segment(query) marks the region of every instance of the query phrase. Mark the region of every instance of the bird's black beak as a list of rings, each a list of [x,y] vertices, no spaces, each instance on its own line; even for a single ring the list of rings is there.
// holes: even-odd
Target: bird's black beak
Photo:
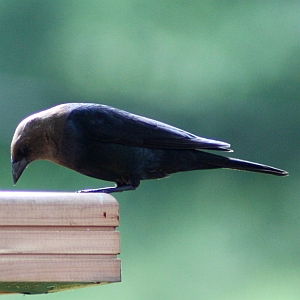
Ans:
[[[23,159],[19,161],[15,161],[11,160],[12,172],[13,181],[14,185],[15,185],[23,172],[28,164],[29,164],[29,161],[25,158],[23,158]]]

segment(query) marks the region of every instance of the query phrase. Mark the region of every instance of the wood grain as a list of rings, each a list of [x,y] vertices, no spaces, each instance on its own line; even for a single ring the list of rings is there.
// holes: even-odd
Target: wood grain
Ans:
[[[27,254],[31,253],[46,254],[108,254],[120,254],[119,232],[115,231],[101,231],[101,227],[97,230],[89,230],[89,227],[85,230],[72,230],[70,231],[65,228],[55,229],[51,230],[42,228],[33,230],[29,229],[15,230],[0,229],[0,254]]]
[[[121,281],[121,261],[116,257],[120,252],[120,234],[115,230],[119,223],[119,205],[115,198],[106,194],[87,194],[44,192],[0,192],[0,293],[12,292],[29,294],[44,293],[93,284],[100,283]]]
[[[60,193],[50,192],[0,192],[0,226],[16,225],[23,226],[84,226],[119,226],[119,214],[117,201],[111,196],[107,194]]]
[[[93,282],[119,282],[121,277],[120,274],[120,260],[113,258],[103,258],[103,256],[91,255],[26,255],[22,256],[10,255],[0,255],[0,262],[1,268],[0,277],[0,281],[11,282]]]

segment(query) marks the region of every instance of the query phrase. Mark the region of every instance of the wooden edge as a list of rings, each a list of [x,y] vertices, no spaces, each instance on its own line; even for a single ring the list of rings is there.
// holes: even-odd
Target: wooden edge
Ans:
[[[24,255],[29,254],[120,254],[120,235],[118,231],[107,230],[105,231],[101,230],[101,227],[96,227],[98,230],[86,228],[86,230],[75,230],[72,226],[70,231],[68,226],[60,229],[54,228],[53,230],[41,228],[33,230],[29,227],[20,229],[10,230],[0,228],[0,255],[13,254],[20,254]]]
[[[119,226],[119,205],[115,198],[106,194],[89,194],[42,192],[29,192],[0,192],[0,294],[14,293],[33,294],[40,294],[101,284],[121,281],[121,261],[116,257],[120,251],[120,244],[119,233],[115,231],[115,227]]]
[[[98,282],[119,282],[121,278],[121,261],[116,256],[106,255],[30,255],[0,255],[0,282],[32,282],[36,283],[47,282],[58,282],[62,283],[79,282],[85,283]]]
[[[0,192],[0,226],[115,226],[119,226],[119,206],[117,200],[110,195],[103,193],[73,193],[51,192],[27,192],[29,191],[13,192],[8,191],[6,192]]]

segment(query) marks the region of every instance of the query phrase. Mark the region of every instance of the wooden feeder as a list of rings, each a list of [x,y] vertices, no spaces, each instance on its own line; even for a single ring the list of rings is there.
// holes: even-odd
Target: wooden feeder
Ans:
[[[117,256],[120,252],[120,241],[119,232],[114,230],[119,226],[119,208],[117,200],[108,194],[94,194],[39,192],[0,192],[0,293],[12,293],[35,294],[53,292],[91,285],[115,282],[121,282],[121,263]]]

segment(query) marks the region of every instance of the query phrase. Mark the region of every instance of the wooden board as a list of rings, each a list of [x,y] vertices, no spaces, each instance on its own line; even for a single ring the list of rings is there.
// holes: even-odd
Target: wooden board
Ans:
[[[43,228],[35,227],[34,229],[22,228],[23,229],[15,228],[0,228],[0,254],[32,254],[36,253],[41,254],[109,254],[118,254],[120,251],[119,232],[109,230],[102,231],[101,227],[91,230],[88,228],[84,230],[69,230],[66,228],[52,228],[51,230]]]
[[[11,282],[95,282],[111,282],[120,281],[120,260],[119,260],[112,256],[105,257],[100,255],[25,255],[21,256],[13,255],[0,255],[0,262],[1,268],[0,277],[0,281]]]
[[[117,201],[110,195],[102,193],[64,193],[42,192],[0,192],[0,226],[6,226],[10,225],[17,226],[33,226],[37,225],[42,226],[119,226],[119,214]]]
[[[116,257],[120,252],[120,239],[119,232],[114,231],[119,224],[119,208],[117,200],[109,195],[103,194],[52,193],[47,192],[0,192],[0,293],[22,293],[31,294],[53,292],[72,288],[104,283],[121,281],[121,261]]]

